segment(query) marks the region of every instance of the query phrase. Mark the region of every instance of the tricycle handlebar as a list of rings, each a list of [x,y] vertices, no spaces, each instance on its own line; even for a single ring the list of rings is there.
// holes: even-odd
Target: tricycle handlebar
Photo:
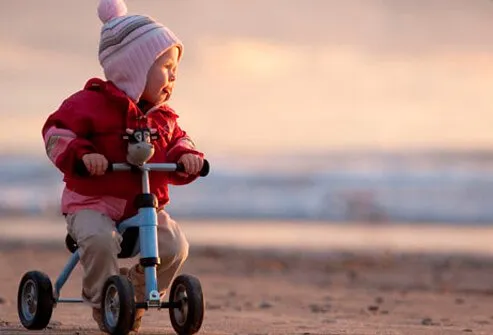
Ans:
[[[179,163],[146,163],[141,166],[134,166],[127,163],[114,163],[108,165],[107,171],[118,171],[141,170],[153,171],[172,172],[184,172],[185,170],[183,164]],[[210,171],[210,165],[208,161],[204,160],[203,166],[199,174],[202,178],[208,175]]]

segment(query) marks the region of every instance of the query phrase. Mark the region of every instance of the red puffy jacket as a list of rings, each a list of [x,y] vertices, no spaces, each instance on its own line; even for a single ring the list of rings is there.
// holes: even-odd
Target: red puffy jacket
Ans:
[[[82,156],[88,153],[98,153],[104,155],[112,163],[126,162],[128,141],[124,137],[127,128],[133,129],[145,127],[157,129],[158,138],[153,141],[155,153],[149,162],[176,162],[185,152],[204,156],[195,149],[193,143],[177,122],[178,115],[166,105],[155,107],[144,114],[135,103],[113,84],[95,78],[88,81],[84,89],[76,93],[64,101],[57,111],[49,116],[42,130],[48,156],[63,173],[66,186],[62,198],[62,212],[71,213],[81,209],[92,209],[102,211],[115,220],[121,220],[136,214],[137,210],[134,205],[135,196],[142,192],[141,175],[134,172],[121,172],[107,173],[102,176],[84,177],[76,172],[76,165],[81,163]],[[160,208],[169,202],[168,184],[181,185],[192,182],[198,176],[181,176],[175,173],[150,172],[151,192],[156,194]]]

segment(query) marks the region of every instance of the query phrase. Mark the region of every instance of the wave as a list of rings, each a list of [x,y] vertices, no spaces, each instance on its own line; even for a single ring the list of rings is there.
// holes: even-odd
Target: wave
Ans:
[[[235,169],[231,167],[214,168],[209,176],[186,186],[170,187],[171,201],[168,209],[173,215],[192,218],[291,219],[333,221],[409,222],[480,223],[493,223],[493,206],[489,203],[493,197],[493,173],[470,167],[458,169],[435,168],[419,169],[407,164],[405,169],[388,168],[384,169],[367,168],[358,170],[346,165],[342,168],[333,167],[312,169],[306,172],[301,169]],[[57,213],[63,184],[61,174],[46,161],[32,158],[16,158],[3,161],[0,167],[0,215],[45,215]]]

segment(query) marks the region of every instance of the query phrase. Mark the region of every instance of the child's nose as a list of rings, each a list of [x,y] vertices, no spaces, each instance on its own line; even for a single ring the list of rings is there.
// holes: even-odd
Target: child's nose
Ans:
[[[170,73],[169,77],[169,81],[173,82],[174,81],[176,80],[176,75],[172,73]]]

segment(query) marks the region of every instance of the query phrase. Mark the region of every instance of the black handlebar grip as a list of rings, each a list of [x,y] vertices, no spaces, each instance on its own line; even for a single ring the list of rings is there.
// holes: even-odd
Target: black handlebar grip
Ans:
[[[208,175],[210,171],[210,165],[208,161],[206,160],[204,160],[202,169],[201,170],[199,173],[199,176],[204,177]],[[185,168],[183,164],[181,163],[177,163],[176,173],[177,172],[185,172]]]
[[[176,163],[177,166],[175,171],[178,172],[185,172],[185,166],[181,163]]]
[[[74,167],[75,174],[81,176],[81,177],[85,177],[90,176],[90,174],[82,160],[77,160]]]
[[[204,177],[208,175],[210,171],[210,165],[208,161],[209,160],[204,159],[203,164],[203,166],[199,174],[202,177]]]
[[[78,160],[75,165],[74,169],[76,174],[82,177],[85,177],[90,176],[90,173],[82,160]],[[113,164],[109,162],[107,168],[105,172],[112,172],[113,170]]]

